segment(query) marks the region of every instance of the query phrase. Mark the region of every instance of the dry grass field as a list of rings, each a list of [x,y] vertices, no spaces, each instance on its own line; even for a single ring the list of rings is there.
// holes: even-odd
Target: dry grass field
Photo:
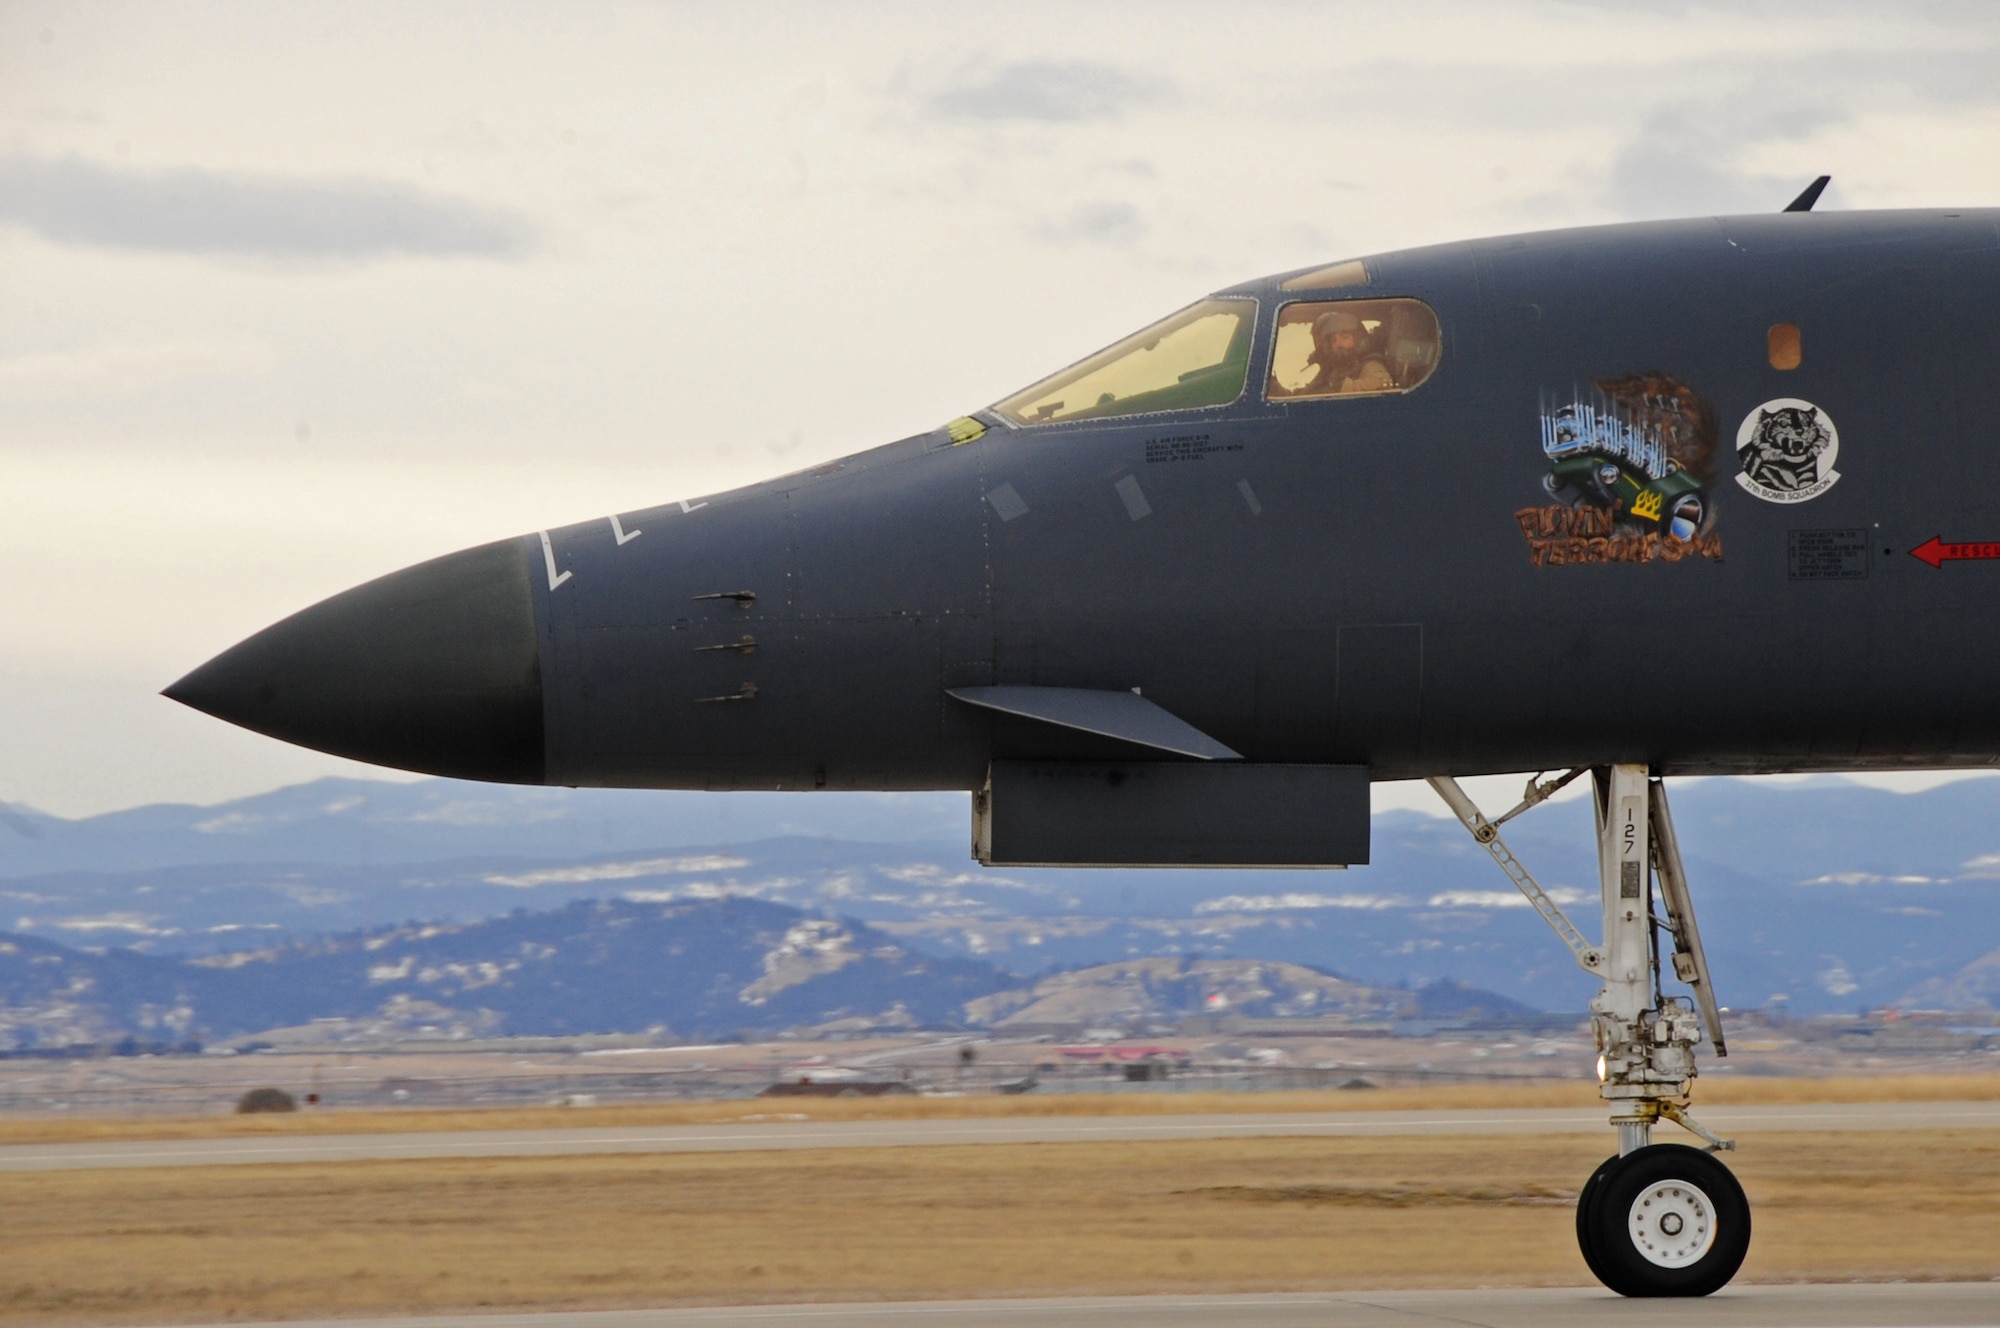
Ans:
[[[1273,1139],[468,1160],[0,1174],[0,1315],[9,1321],[94,1323],[717,1302],[1449,1285],[1574,1284],[1589,1280],[1573,1244],[1571,1204],[1575,1187],[1608,1150],[1609,1138],[1556,1137]],[[1903,1134],[1759,1134],[1732,1160],[1756,1204],[1757,1231],[1745,1279],[1985,1279],[2000,1275],[2000,1131],[1934,1131]]]
[[[349,1134],[452,1130],[665,1126],[805,1118],[817,1120],[1185,1114],[1193,1113],[1559,1107],[1588,1108],[1600,1105],[1594,1082],[1575,1080],[1539,1084],[1461,1085],[1370,1091],[1073,1093],[1052,1095],[829,1099],[797,1098],[517,1109],[314,1111],[277,1115],[135,1116],[23,1116],[0,1119],[0,1145],[123,1139],[171,1139],[303,1134]],[[1696,1087],[1696,1105],[1910,1101],[1988,1101],[2000,1099],[2000,1075],[1948,1074],[1817,1079],[1705,1076]]]

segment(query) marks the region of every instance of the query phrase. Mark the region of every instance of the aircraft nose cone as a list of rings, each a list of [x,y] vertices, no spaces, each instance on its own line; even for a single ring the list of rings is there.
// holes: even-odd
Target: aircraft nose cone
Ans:
[[[167,687],[163,695],[229,722],[291,743],[374,764],[445,776],[500,782],[539,783],[544,779],[543,701],[526,542],[508,540],[447,555],[359,586],[312,606],[252,636]]]

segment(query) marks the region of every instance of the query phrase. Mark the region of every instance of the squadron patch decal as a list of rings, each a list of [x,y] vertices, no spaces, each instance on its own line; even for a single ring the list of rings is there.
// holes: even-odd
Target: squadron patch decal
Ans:
[[[1782,398],[1765,402],[1744,418],[1737,433],[1737,453],[1741,468],[1736,481],[1746,491],[1765,501],[1783,504],[1803,503],[1826,493],[1841,477],[1833,467],[1839,452],[1839,434],[1826,412],[1807,400]]]
[[[1648,373],[1597,381],[1591,388],[1544,396],[1540,413],[1541,442],[1551,467],[1541,482],[1556,505],[1521,509],[1515,513],[1535,566],[1721,560],[1722,548],[1708,489],[1718,439],[1713,409],[1687,386],[1666,374]]]

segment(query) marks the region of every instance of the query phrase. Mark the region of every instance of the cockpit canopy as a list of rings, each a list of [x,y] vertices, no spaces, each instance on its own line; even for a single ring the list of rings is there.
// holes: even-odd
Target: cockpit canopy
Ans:
[[[1150,413],[1226,406],[1244,393],[1255,337],[1257,300],[1234,296],[1206,298],[995,404],[992,411],[1018,425],[1082,422]],[[1439,320],[1429,305],[1411,297],[1296,300],[1280,305],[1274,324],[1265,399],[1277,401],[1404,393],[1421,385],[1436,369],[1442,351]],[[1310,279],[1310,289],[1322,290],[1369,281],[1364,265],[1351,260],[1283,283],[1284,290]]]

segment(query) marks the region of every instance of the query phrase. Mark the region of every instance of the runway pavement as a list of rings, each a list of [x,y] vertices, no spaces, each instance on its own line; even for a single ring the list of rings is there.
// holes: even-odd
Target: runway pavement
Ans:
[[[1702,1300],[1623,1300],[1598,1288],[1421,1291],[1221,1296],[1175,1296],[778,1306],[489,1315],[230,1325],[234,1328],[866,1328],[886,1324],[901,1328],[1216,1328],[1425,1328],[1429,1325],[1489,1328],[1796,1328],[2000,1328],[2000,1282],[1977,1283],[1796,1285],[1733,1287]]]
[[[1017,1117],[834,1122],[786,1121],[662,1127],[476,1131],[13,1145],[0,1147],[0,1172],[91,1168],[229,1165],[424,1158],[742,1151],[860,1147],[1033,1143],[1118,1142],[1228,1137],[1609,1133],[1606,1108],[1105,1116]],[[2000,1128],[2000,1101],[1720,1107],[1696,1111],[1699,1118],[1717,1132]],[[1662,1140],[1682,1133],[1662,1126]]]

